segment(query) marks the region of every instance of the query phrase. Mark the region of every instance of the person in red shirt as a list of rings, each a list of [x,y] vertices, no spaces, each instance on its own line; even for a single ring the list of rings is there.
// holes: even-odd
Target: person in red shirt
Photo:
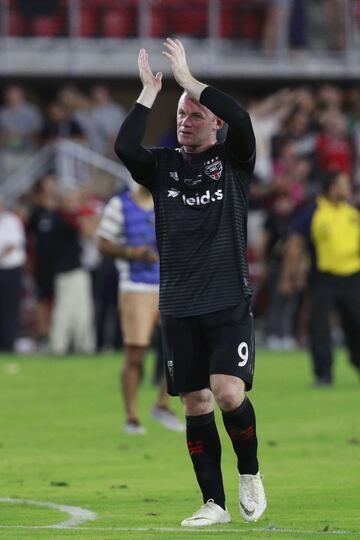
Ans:
[[[326,171],[335,170],[346,173],[351,177],[352,175],[352,156],[351,145],[346,132],[346,119],[342,113],[334,111],[327,113],[323,121],[322,131],[320,133],[317,140],[317,149],[319,164],[321,171]]]

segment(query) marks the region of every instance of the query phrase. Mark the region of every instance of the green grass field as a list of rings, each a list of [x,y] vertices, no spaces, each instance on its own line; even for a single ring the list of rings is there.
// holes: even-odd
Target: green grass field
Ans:
[[[257,412],[260,460],[268,499],[268,511],[256,525],[243,523],[237,511],[237,478],[234,453],[222,427],[223,466],[228,508],[232,516],[232,523],[208,530],[183,530],[178,523],[199,507],[200,499],[182,434],[167,431],[148,416],[157,391],[145,378],[140,395],[141,416],[149,432],[142,437],[122,434],[124,416],[118,390],[119,358],[114,355],[87,358],[71,357],[64,359],[0,356],[0,500],[0,538],[41,540],[96,539],[203,539],[208,538],[241,539],[342,538],[360,539],[360,382],[342,354],[338,353],[334,388],[312,388],[308,361],[305,353],[271,353],[258,350],[255,385],[251,397]],[[55,529],[48,526],[67,520],[70,516],[56,509],[17,502],[4,502],[6,498],[47,502],[84,508],[97,513],[97,520],[84,522],[72,529]],[[173,406],[181,415],[181,406],[177,399],[173,399]],[[148,372],[153,368],[150,354],[146,363]]]

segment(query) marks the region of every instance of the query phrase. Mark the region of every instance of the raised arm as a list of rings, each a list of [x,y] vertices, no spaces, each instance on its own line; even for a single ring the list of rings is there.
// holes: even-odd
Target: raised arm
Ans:
[[[255,138],[249,114],[235,99],[215,88],[208,86],[202,93],[200,97],[200,103],[208,108],[217,116],[223,120],[228,124],[228,131],[225,145],[235,159],[241,162],[245,162],[255,157]]]
[[[138,100],[130,110],[120,128],[119,133],[115,142],[115,152],[130,172],[135,180],[141,183],[148,184],[148,181],[155,172],[156,167],[155,160],[151,152],[141,145],[144,135],[149,114],[155,100],[162,86],[162,75],[159,71],[154,77],[149,64],[149,58],[145,49],[140,49],[138,60],[139,73],[143,88]]]
[[[162,53],[169,59],[175,79],[178,83],[187,93],[209,109],[218,117],[225,121],[229,127],[226,143],[227,148],[236,159],[243,162],[251,159],[255,154],[255,138],[249,114],[236,100],[226,94],[195,79],[189,69],[187,62],[185,50],[180,40],[173,40],[168,38],[164,44],[166,50]]]

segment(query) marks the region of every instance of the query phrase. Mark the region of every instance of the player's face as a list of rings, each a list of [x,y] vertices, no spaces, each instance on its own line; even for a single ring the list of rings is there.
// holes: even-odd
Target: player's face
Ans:
[[[186,95],[182,95],[179,101],[177,113],[177,137],[180,145],[184,146],[185,151],[195,153],[200,152],[216,143],[216,134],[218,127],[218,119],[208,109]]]

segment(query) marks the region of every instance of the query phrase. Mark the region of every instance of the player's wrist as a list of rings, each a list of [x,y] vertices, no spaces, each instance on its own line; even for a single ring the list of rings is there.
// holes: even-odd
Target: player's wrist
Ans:
[[[148,86],[144,85],[141,93],[138,99],[137,98],[137,103],[138,103],[146,107],[151,108],[153,105],[160,90],[155,88],[151,86]]]
[[[180,86],[182,86],[185,91],[190,92],[196,84],[198,82],[189,72],[189,74],[182,76],[179,82]]]
[[[184,90],[192,97],[198,101],[200,100],[200,96],[203,91],[208,85],[202,83],[191,76],[188,80],[187,78],[185,85],[183,85]]]
[[[131,260],[133,257],[133,248],[129,246],[126,246],[124,249],[124,258],[127,260]]]

